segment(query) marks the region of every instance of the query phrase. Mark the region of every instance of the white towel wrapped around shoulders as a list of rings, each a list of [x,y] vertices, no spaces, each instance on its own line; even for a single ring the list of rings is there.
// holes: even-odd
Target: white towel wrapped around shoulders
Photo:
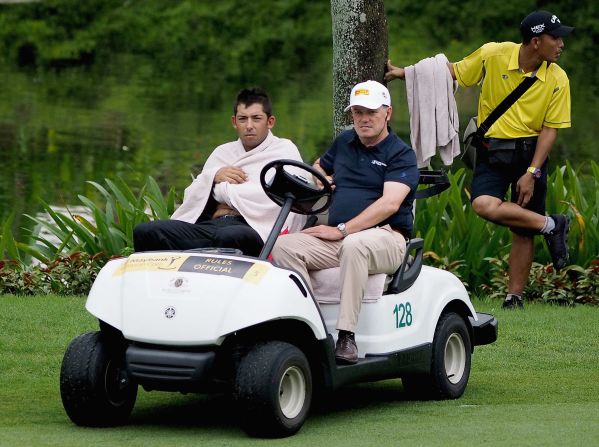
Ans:
[[[183,202],[170,218],[191,223],[195,223],[203,211],[212,193],[214,178],[218,170],[226,166],[233,166],[241,168],[248,176],[248,180],[240,184],[235,184],[224,182],[214,185],[217,190],[216,195],[219,199],[240,212],[250,226],[257,231],[261,238],[265,241],[281,208],[267,197],[261,186],[259,177],[262,169],[268,162],[279,159],[290,159],[302,162],[301,156],[296,146],[289,140],[276,137],[270,131],[267,137],[258,147],[246,152],[240,140],[223,144],[215,149],[206,162],[202,171],[185,190]],[[307,217],[290,212],[282,231],[296,232],[302,229]]]

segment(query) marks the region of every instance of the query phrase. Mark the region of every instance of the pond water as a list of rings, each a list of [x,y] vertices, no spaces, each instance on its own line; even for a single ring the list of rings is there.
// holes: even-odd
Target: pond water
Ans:
[[[202,93],[193,91],[194,81],[189,79],[166,79],[155,76],[150,79],[126,57],[125,62],[115,63],[107,67],[81,68],[77,67],[59,72],[43,73],[0,70],[0,152],[2,159],[0,166],[0,223],[12,212],[15,217],[14,229],[30,225],[23,213],[34,215],[40,208],[40,199],[52,205],[69,206],[79,205],[78,194],[98,199],[97,192],[87,181],[102,182],[106,178],[121,176],[134,191],[151,174],[165,190],[173,185],[180,194],[190,181],[192,174],[197,174],[206,158],[217,145],[237,138],[230,122],[234,97],[242,86],[212,85],[213,92],[204,99]],[[332,133],[331,88],[318,87],[319,95],[305,94],[315,89],[314,84],[297,81],[279,88],[269,89],[277,119],[275,134],[292,139],[297,144],[307,161],[325,147]],[[331,85],[329,76],[316,84]]]

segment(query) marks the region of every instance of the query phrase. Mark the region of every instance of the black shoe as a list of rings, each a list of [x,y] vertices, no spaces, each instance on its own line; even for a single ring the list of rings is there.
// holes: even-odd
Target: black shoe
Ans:
[[[555,269],[559,270],[566,266],[569,258],[567,242],[567,238],[569,230],[569,218],[565,215],[560,214],[549,216],[555,221],[555,227],[551,232],[544,235],[553,263]]]
[[[355,341],[354,337],[354,333],[346,331],[339,331],[338,339],[336,344],[335,353],[335,358],[337,363],[344,364],[353,364],[357,363],[358,357],[358,350]]]
[[[502,304],[502,308],[506,309],[510,309],[523,308],[523,301],[521,296],[513,294],[508,294]]]

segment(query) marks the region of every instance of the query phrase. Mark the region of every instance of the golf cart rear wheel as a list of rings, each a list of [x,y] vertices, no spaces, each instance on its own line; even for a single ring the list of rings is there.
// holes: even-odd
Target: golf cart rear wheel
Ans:
[[[463,318],[456,313],[450,312],[441,316],[436,327],[433,345],[431,368],[429,374],[410,375],[402,378],[404,389],[410,394],[415,397],[427,399],[454,399],[460,397],[464,392],[468,382],[471,365],[471,342],[467,326]]]
[[[137,394],[137,384],[130,382],[124,368],[124,349],[122,345],[111,340],[102,332],[94,332],[81,335],[75,338],[68,347],[62,362],[60,381],[60,389],[63,405],[69,418],[77,425],[86,426],[113,426],[125,423],[129,416],[134,406]]]
[[[235,398],[239,407],[241,424],[243,428],[249,435],[261,437],[284,437],[292,435],[300,429],[306,419],[312,399],[312,380],[310,366],[303,352],[292,344],[278,341],[271,341],[254,347],[240,362],[237,371],[234,390]]]

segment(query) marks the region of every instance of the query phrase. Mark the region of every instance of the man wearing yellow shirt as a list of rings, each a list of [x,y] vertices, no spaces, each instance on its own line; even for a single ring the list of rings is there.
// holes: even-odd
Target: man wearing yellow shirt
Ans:
[[[473,178],[471,199],[473,208],[478,215],[492,222],[510,227],[512,234],[512,244],[510,253],[508,293],[502,306],[509,308],[523,307],[522,294],[527,282],[534,254],[534,234],[544,234],[556,270],[563,268],[568,262],[567,238],[570,222],[566,215],[545,216],[545,204],[547,185],[547,158],[557,137],[558,129],[570,127],[570,96],[569,81],[565,71],[556,64],[564,48],[563,38],[571,33],[574,28],[563,25],[557,16],[547,11],[535,11],[524,18],[520,26],[522,43],[487,43],[459,62],[447,64],[451,75],[463,87],[482,84],[478,107],[478,124],[482,122],[525,77],[536,76],[537,80],[490,128],[485,135],[485,142],[489,149],[479,149]],[[385,79],[405,78],[404,69],[389,64]],[[511,198],[508,202],[505,195],[511,187]]]

